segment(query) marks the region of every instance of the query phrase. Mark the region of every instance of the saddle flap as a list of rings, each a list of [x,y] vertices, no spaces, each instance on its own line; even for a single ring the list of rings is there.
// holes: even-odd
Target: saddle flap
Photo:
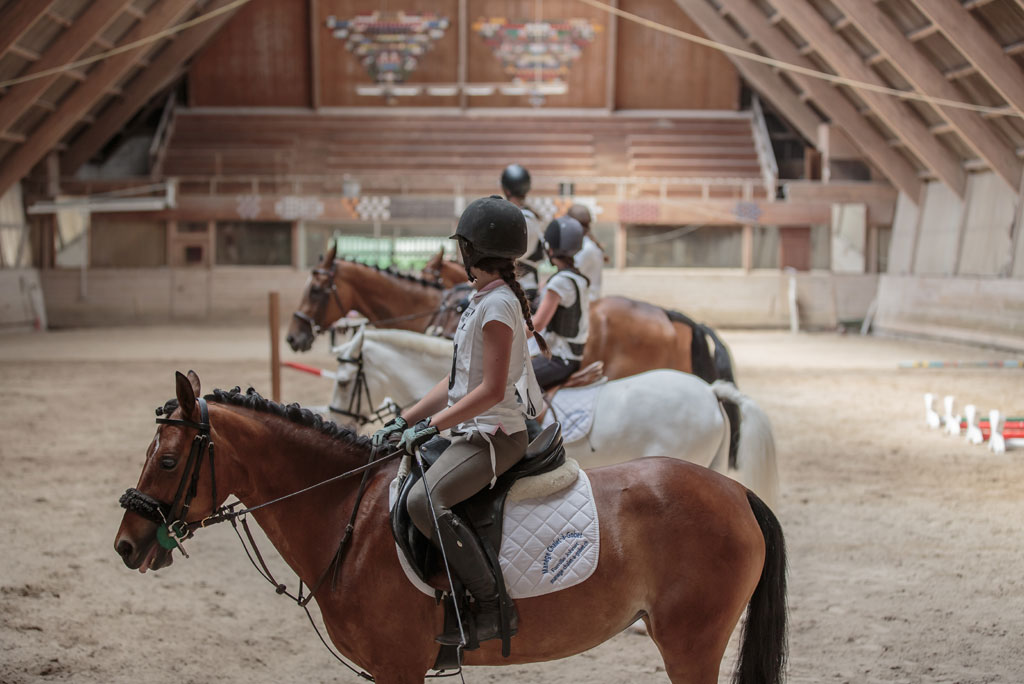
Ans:
[[[555,448],[557,448],[557,444],[561,442],[561,428],[559,423],[555,422],[547,427],[535,438],[531,441],[526,450],[525,459],[533,459],[543,455]]]

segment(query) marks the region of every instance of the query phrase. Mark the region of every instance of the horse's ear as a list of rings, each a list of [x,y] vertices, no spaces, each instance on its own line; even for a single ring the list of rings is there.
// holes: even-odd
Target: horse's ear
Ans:
[[[190,369],[186,375],[193,389],[194,394],[196,398],[202,396],[201,391],[201,385],[199,377],[195,371]]]
[[[332,240],[329,248],[324,258],[324,263],[329,264],[333,263],[336,258],[337,247],[336,242]]]
[[[185,416],[190,416],[195,408],[196,400],[196,393],[198,390],[198,377],[196,377],[196,386],[194,388],[190,378],[176,370],[176,394],[179,406]],[[189,372],[194,375],[191,371]]]
[[[361,354],[364,340],[365,325],[360,325],[355,331],[352,340],[352,349],[351,351],[353,359],[357,357]]]

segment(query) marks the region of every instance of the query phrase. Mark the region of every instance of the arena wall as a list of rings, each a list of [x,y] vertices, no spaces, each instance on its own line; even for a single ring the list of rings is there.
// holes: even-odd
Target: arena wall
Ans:
[[[276,290],[281,294],[282,322],[286,322],[298,300],[309,272],[288,267],[220,267],[216,269],[163,268],[151,269],[89,269],[85,276],[85,291],[83,296],[81,271],[71,269],[55,269],[41,271],[42,287],[52,327],[85,327],[163,323],[175,321],[259,322],[267,319],[267,291]]]
[[[603,279],[603,292],[607,295],[622,295],[684,312],[693,319],[718,327],[751,328],[780,328],[789,326],[789,274],[776,270],[752,271],[714,271],[690,269],[635,268],[620,271],[606,270]],[[842,323],[863,320],[876,290],[878,276],[873,274],[846,275],[823,272],[801,272],[795,274],[800,325],[802,329],[833,329]]]
[[[918,335],[1024,350],[1024,208],[1020,194],[992,173],[971,174],[963,199],[938,182],[928,184],[920,208],[901,195],[898,201],[890,247],[889,272],[880,278],[875,329],[884,332]]]
[[[0,332],[7,330],[17,330],[35,327],[45,328],[47,322],[43,299],[40,295],[40,272],[36,269],[11,268],[13,269],[0,269]]]
[[[931,337],[1024,351],[1024,279],[954,278],[882,275],[879,285],[879,304],[874,323],[874,330],[887,333]]]

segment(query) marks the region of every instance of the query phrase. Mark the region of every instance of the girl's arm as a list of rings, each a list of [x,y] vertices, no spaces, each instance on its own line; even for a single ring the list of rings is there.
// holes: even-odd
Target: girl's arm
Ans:
[[[561,300],[561,296],[552,291],[547,290],[541,304],[537,311],[532,317],[535,330],[543,330],[553,317]]]
[[[490,321],[483,326],[483,377],[481,383],[452,406],[432,415],[431,425],[442,431],[474,418],[499,403],[504,397],[508,377],[513,335],[513,330],[501,321]],[[419,403],[424,403],[427,397]]]
[[[446,406],[447,400],[448,387],[450,380],[450,376],[446,376],[437,383],[428,393],[415,404],[401,412],[401,416],[409,425],[413,425],[417,422],[432,415]]]

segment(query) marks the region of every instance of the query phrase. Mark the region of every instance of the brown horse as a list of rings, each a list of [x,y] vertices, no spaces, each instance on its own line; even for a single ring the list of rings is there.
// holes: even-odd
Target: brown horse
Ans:
[[[710,327],[695,322],[681,313],[620,296],[602,297],[590,305],[590,334],[581,364],[584,368],[594,361],[604,361],[606,374],[611,380],[651,370],[665,368],[696,374],[709,383],[720,379],[735,383],[730,353]],[[443,250],[428,261],[421,274],[425,281],[438,283],[449,289],[468,280],[465,271],[458,262],[445,260]],[[714,357],[708,353],[708,336],[714,344]]]
[[[381,269],[351,261],[336,259],[336,248],[332,245],[320,265],[314,269],[304,289],[299,307],[293,314],[286,340],[294,351],[308,351],[311,347],[316,335],[350,312],[355,311],[373,323],[380,323],[386,327],[423,332],[440,311],[443,290],[440,285],[386,269]]]
[[[204,524],[230,493],[248,508],[294,492],[296,496],[270,504],[251,513],[288,564],[307,585],[320,587],[314,594],[331,640],[340,652],[383,684],[422,682],[438,651],[433,639],[442,627],[442,608],[408,581],[399,563],[388,523],[388,485],[397,472],[393,460],[370,471],[361,505],[357,505],[360,478],[336,479],[370,461],[369,441],[295,406],[282,406],[250,393],[216,391],[199,401],[199,378],[190,371],[188,377],[177,372],[176,399],[164,406],[165,417],[149,447],[138,485],[121,499],[126,511],[115,539],[115,548],[127,567],[144,571],[169,566],[172,553],[157,541],[168,538],[166,520],[183,520],[195,532]],[[502,659],[498,640],[465,654],[466,665],[495,665],[544,661],[566,657],[592,648],[642,618],[663,656],[667,675],[674,684],[715,684],[730,635],[749,604],[740,650],[736,681],[742,684],[777,684],[782,681],[786,650],[786,564],[782,530],[769,508],[748,490],[725,477],[677,459],[654,458],[589,471],[602,532],[597,569],[585,582],[552,594],[518,600],[519,632],[511,641],[511,657]],[[348,552],[334,569],[337,581],[320,584],[353,511],[358,511]],[[326,486],[300,491],[333,478]]]
[[[304,351],[310,348],[316,333],[329,327],[352,309],[380,326],[423,332],[429,327],[449,331],[459,315],[458,299],[465,299],[465,293],[451,292],[443,301],[440,285],[350,262],[336,260],[333,247],[323,261],[313,272],[290,326],[286,339],[295,351]],[[626,377],[650,370],[667,368],[695,374],[709,383],[719,379],[734,382],[731,355],[711,328],[694,322],[682,314],[623,297],[604,297],[591,304],[590,334],[582,363],[583,368],[595,361],[603,361],[605,374],[610,380]],[[714,343],[713,355],[708,342],[709,336]],[[467,281],[463,270],[460,282]]]
[[[429,282],[435,282],[447,289],[468,281],[464,267],[456,261],[445,259],[445,253],[443,248],[429,259],[421,272],[423,279]]]

